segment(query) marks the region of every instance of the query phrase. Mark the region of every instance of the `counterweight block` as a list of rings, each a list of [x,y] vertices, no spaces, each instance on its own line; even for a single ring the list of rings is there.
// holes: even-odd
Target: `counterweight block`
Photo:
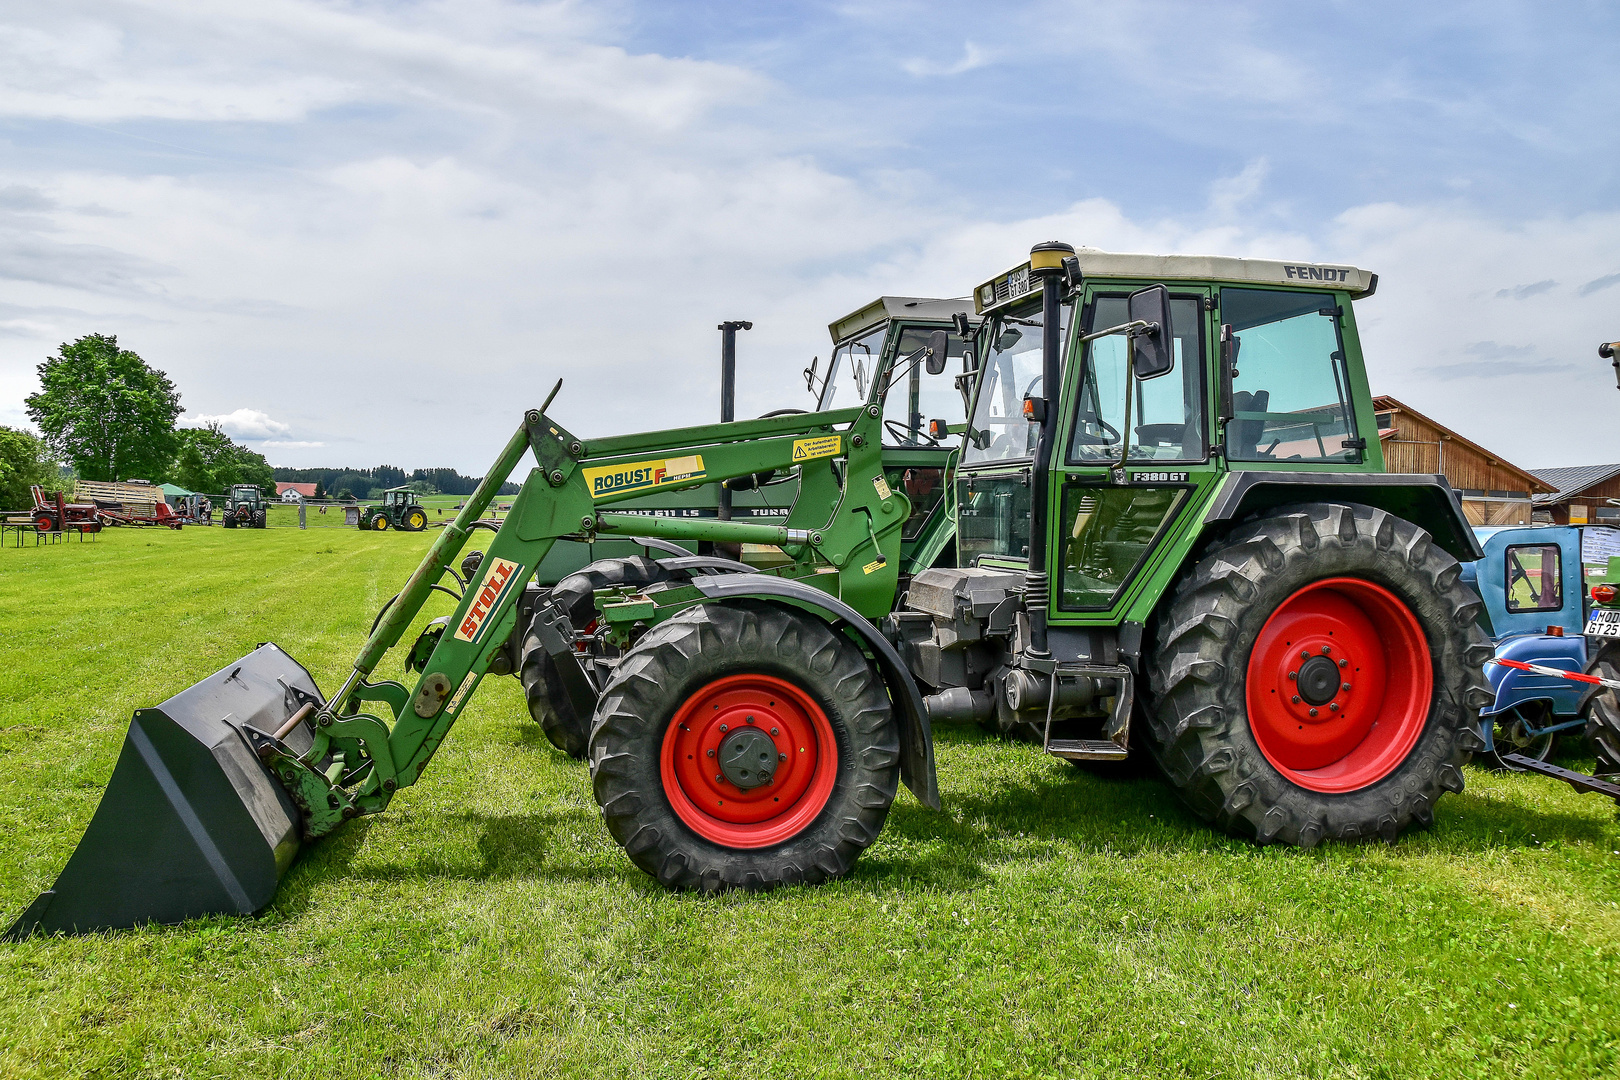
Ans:
[[[273,644],[266,644],[154,708],[137,711],[102,799],[82,839],[52,888],[39,896],[5,934],[16,941],[37,933],[78,933],[155,923],[170,924],[210,914],[250,914],[266,907],[300,847],[300,813],[275,777],[258,759],[242,727],[274,734],[306,703],[323,701],[309,672]],[[308,750],[313,735],[306,719],[282,739],[295,753]]]

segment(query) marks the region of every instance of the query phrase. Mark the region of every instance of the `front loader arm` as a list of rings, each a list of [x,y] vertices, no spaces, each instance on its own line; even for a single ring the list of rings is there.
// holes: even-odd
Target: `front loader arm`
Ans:
[[[440,536],[367,638],[349,678],[318,715],[314,746],[298,758],[278,751],[277,772],[312,819],[306,827],[317,836],[350,815],[380,811],[398,788],[414,783],[472,695],[496,652],[515,625],[518,596],[556,540],[567,535],[672,535],[681,539],[740,540],[783,546],[800,574],[837,571],[835,580],[818,576],[818,585],[835,587],[862,615],[882,614],[893,599],[901,526],[909,514],[909,502],[882,479],[880,408],[866,407],[582,441],[538,411],[531,411],[459,514]],[[413,691],[395,682],[367,681],[417,616],[525,451],[533,449],[536,461],[478,568],[432,646]],[[800,469],[800,492],[785,525],[651,518],[612,510],[613,505],[651,490],[676,490],[772,470],[785,472]],[[384,701],[392,722],[357,711],[365,701]],[[342,761],[322,772],[315,765],[328,760]]]

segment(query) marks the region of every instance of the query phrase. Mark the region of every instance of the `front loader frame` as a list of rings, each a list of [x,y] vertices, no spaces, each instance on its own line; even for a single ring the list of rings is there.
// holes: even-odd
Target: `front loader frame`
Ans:
[[[909,674],[868,620],[888,612],[897,583],[901,532],[911,504],[883,478],[880,407],[861,407],[591,440],[577,438],[538,409],[531,411],[480,484],[376,623],[342,687],[306,720],[314,735],[309,749],[297,754],[279,737],[257,734],[258,751],[305,813],[305,837],[323,836],[347,818],[382,811],[398,789],[417,781],[511,632],[523,587],[557,539],[618,535],[779,545],[792,561],[724,594],[767,596],[811,610],[847,630],[874,656],[897,700],[906,738],[906,782],[926,804],[938,805],[926,713]],[[800,494],[784,524],[654,518],[611,510],[614,504],[651,490],[677,490],[773,469],[782,472],[800,469]],[[413,655],[432,642],[413,689],[393,680],[370,680],[385,655],[398,643],[445,576],[495,494],[530,449],[537,461],[448,621],[430,628]],[[645,613],[654,622],[694,604],[724,599],[692,587]],[[564,678],[593,696],[591,677],[572,661]],[[387,716],[360,711],[370,701],[387,706]],[[559,660],[573,660],[572,648],[558,648]]]

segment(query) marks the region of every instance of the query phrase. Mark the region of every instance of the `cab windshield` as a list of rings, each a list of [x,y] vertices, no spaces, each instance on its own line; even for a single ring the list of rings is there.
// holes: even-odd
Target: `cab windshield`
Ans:
[[[985,354],[973,418],[963,454],[963,464],[1032,458],[1038,429],[1023,416],[1023,398],[1042,395],[1042,357],[1043,313],[1039,300],[994,318],[977,339]],[[1067,302],[1060,307],[1060,340],[1066,340],[1071,304]]]
[[[866,403],[880,359],[888,325],[884,323],[858,337],[847,340],[835,348],[818,404],[818,411],[856,407]]]
[[[932,447],[946,445],[929,434],[930,420],[941,420],[959,431],[967,410],[955,380],[963,371],[964,343],[954,330],[948,330],[947,366],[941,374],[929,374],[922,355],[907,361],[927,347],[930,335],[944,326],[901,324],[893,348],[892,363],[878,394],[884,405],[883,444],[895,447]],[[872,399],[873,385],[882,368],[890,324],[884,324],[837,346],[818,405],[820,411],[863,405]]]

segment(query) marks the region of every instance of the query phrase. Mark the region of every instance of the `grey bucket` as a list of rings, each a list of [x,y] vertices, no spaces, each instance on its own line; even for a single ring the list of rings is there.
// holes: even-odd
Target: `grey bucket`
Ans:
[[[51,889],[41,894],[7,931],[5,938],[18,941],[35,933],[79,933],[156,923],[171,924],[210,914],[252,914],[267,906],[303,842],[301,814],[275,777],[259,760],[242,729],[245,724],[267,734],[276,732],[306,703],[324,701],[310,673],[275,645],[268,643],[153,708],[137,711],[102,799],[80,843]],[[309,748],[313,731],[306,720],[282,739],[298,753]]]

